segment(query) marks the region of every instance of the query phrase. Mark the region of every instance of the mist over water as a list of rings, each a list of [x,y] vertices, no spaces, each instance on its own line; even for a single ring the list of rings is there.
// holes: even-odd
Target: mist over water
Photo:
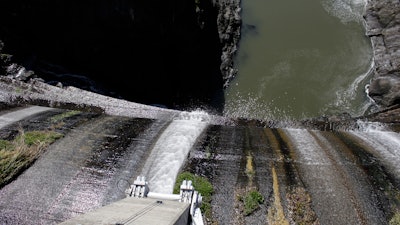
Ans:
[[[353,115],[361,115],[367,111],[371,103],[365,92],[365,85],[369,83],[371,69],[373,64],[371,44],[369,38],[365,36],[362,15],[365,5],[364,0],[302,0],[298,1],[280,0],[255,0],[251,1],[242,1],[242,35],[235,63],[239,73],[225,93],[226,102],[224,115],[234,117],[241,117],[268,120],[293,120],[347,112]]]

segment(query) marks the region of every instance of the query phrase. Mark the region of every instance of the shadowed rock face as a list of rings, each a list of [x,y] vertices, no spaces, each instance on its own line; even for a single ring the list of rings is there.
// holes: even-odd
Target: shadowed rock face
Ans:
[[[114,0],[87,1],[73,2],[65,0],[57,1],[36,1],[17,0],[1,3],[0,12],[1,21],[0,38],[5,44],[3,51],[13,55],[12,59],[45,80],[45,82],[53,84],[60,82],[65,86],[70,85],[139,103],[164,105],[170,108],[183,109],[202,105],[221,112],[223,104],[223,84],[220,69],[221,48],[217,28],[217,9],[208,1],[202,1],[198,5],[193,1],[182,0],[166,1],[159,0],[147,1],[124,0],[120,1]]]
[[[396,0],[381,1],[377,0],[369,0],[366,9],[365,18],[367,29],[367,34],[371,39],[374,51],[374,58],[375,64],[374,73],[374,77],[369,88],[369,94],[375,101],[379,105],[386,107],[400,103],[400,46],[399,42],[400,38],[400,2]]]

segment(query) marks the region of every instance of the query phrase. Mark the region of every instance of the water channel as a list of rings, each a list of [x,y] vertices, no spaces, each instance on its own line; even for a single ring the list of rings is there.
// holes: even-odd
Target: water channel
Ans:
[[[365,92],[365,86],[369,81],[371,68],[373,64],[371,44],[369,38],[365,36],[365,29],[363,25],[362,15],[365,4],[365,0],[302,0],[298,1],[280,0],[254,0],[250,1],[242,1],[242,34],[235,63],[238,70],[237,76],[226,91],[225,96],[226,100],[225,115],[233,117],[241,117],[268,120],[286,120],[299,119],[346,112],[355,115],[360,115],[369,110],[371,103]]]

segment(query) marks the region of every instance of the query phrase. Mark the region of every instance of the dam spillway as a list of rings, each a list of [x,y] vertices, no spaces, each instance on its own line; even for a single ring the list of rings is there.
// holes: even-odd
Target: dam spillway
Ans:
[[[279,214],[284,215],[284,220],[291,223],[322,224],[388,224],[399,208],[399,132],[387,130],[381,125],[374,128],[367,123],[362,130],[350,130],[322,131],[313,129],[293,128],[274,128],[255,126],[250,123],[235,126],[200,123],[197,132],[183,132],[191,138],[187,153],[181,153],[182,162],[177,172],[187,171],[206,178],[212,183],[214,190],[211,201],[212,220],[222,224],[274,224],[278,219]],[[57,224],[61,222],[124,198],[124,189],[138,175],[144,173],[145,163],[153,161],[152,151],[171,126],[171,121],[123,117],[82,112],[62,120],[64,125],[58,128],[65,136],[51,145],[41,157],[28,169],[0,190],[0,221],[6,224]],[[54,108],[43,112],[37,112],[0,130],[2,137],[9,136],[22,127],[27,130],[51,127],[49,119],[59,114],[64,114],[66,110]],[[245,216],[241,210],[243,206],[237,197],[245,194],[250,189],[256,189],[266,199],[253,214]],[[187,120],[191,124],[199,123],[199,119],[187,116],[178,120]],[[164,181],[169,178],[158,176],[153,179]],[[179,142],[186,137],[179,137],[175,142]],[[20,110],[11,108],[8,113]],[[301,212],[306,213],[308,217],[301,216]],[[173,129],[181,129],[177,126]]]
[[[296,222],[296,208],[292,205],[303,204],[303,210],[310,210],[308,216],[314,213],[315,217],[310,217],[318,220],[320,224],[387,224],[393,214],[385,210],[399,207],[396,198],[388,197],[392,191],[398,189],[398,180],[393,162],[383,156],[390,154],[398,154],[398,133],[385,131],[324,131],[286,128],[226,127],[208,128],[209,137],[217,141],[200,144],[197,150],[193,151],[188,166],[193,172],[207,175],[213,179],[216,190],[213,201],[214,216],[223,221],[227,221],[231,224],[253,224],[261,222],[259,218],[270,214],[270,208],[280,208],[273,204],[273,199],[280,196],[285,213],[294,216],[286,222],[314,224],[315,220],[303,221],[307,219],[299,215]],[[250,186],[255,186],[270,202],[253,216],[243,217],[237,215],[237,205],[226,203],[235,201],[236,196],[231,192],[240,193]],[[297,202],[293,198],[300,190],[305,190],[313,201],[306,204]],[[386,138],[379,143],[372,140],[367,143],[361,139],[366,136],[370,138],[377,134],[382,138]],[[277,194],[273,187],[274,179],[281,185]],[[274,224],[274,218],[270,218],[269,224]],[[398,157],[391,157],[392,160],[398,161]],[[248,172],[250,167],[254,173]],[[276,170],[276,176],[273,175]]]

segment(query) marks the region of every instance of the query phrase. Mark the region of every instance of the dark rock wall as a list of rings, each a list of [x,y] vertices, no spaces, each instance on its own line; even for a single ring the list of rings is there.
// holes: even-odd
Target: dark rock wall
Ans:
[[[219,11],[217,20],[220,39],[222,45],[221,66],[220,66],[224,82],[224,88],[228,87],[237,74],[237,69],[234,63],[234,58],[236,54],[241,34],[241,27],[242,23],[241,16],[241,0],[219,0],[218,5]]]
[[[379,106],[388,107],[393,105],[400,104],[400,2],[397,0],[369,0],[367,4],[365,15],[364,17],[366,22],[367,34],[371,39],[373,48],[375,65],[374,70],[374,76],[369,87],[369,94]]]
[[[171,0],[167,1],[159,0],[146,1],[138,0],[103,0],[75,1],[61,0],[57,1],[45,0],[15,0],[0,2],[0,38],[5,44],[3,51],[13,55],[13,60],[32,71],[46,82],[54,84],[60,82],[65,86],[70,85],[139,103],[164,105],[170,108],[182,109],[203,106],[221,112],[223,105],[223,83],[220,69],[222,48],[220,43],[217,25],[218,9],[208,0]]]

